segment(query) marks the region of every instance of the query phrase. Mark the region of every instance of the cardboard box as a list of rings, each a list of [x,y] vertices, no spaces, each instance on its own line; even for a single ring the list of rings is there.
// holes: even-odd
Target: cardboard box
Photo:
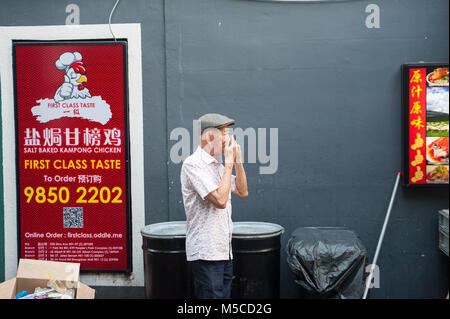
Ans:
[[[78,281],[79,277],[80,263],[69,263],[37,260],[25,259],[20,259],[16,277],[0,284],[0,299],[15,299],[15,295],[25,290],[33,294],[35,287],[47,287],[47,283],[49,280],[48,272],[54,280],[60,280],[66,287],[75,289],[75,299],[94,299],[95,295],[95,290],[84,284]]]

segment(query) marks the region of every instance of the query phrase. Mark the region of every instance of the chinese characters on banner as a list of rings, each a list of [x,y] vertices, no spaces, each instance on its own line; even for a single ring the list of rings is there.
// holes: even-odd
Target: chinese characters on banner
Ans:
[[[410,131],[409,140],[410,148],[410,172],[409,176],[411,183],[425,183],[426,163],[425,164],[426,146],[425,144],[426,130],[425,126],[426,122],[426,101],[425,97],[426,93],[426,82],[425,77],[426,69],[422,68],[423,69],[410,69],[410,90],[409,94],[410,114]]]
[[[407,154],[407,169],[409,173],[407,176],[409,185],[444,184],[449,184],[449,94],[448,65],[424,65],[420,66],[406,65],[407,71],[407,99],[408,103],[407,134],[409,136]]]
[[[127,120],[126,42],[46,42],[14,42],[14,49],[17,135],[18,199],[20,258],[26,258],[80,263],[83,270],[102,270],[127,271],[131,269],[131,242],[128,170],[129,166]]]

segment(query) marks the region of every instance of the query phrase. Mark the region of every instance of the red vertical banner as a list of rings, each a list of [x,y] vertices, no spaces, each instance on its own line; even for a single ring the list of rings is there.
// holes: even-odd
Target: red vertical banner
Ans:
[[[19,233],[19,255],[23,258],[80,263],[83,270],[131,271],[131,242],[129,190],[128,120],[126,42],[121,41],[83,42],[51,42],[14,42],[14,61],[16,116],[17,184]]]
[[[408,123],[409,129],[409,184],[425,184],[426,168],[426,86],[426,68],[411,68],[409,71],[409,119]]]

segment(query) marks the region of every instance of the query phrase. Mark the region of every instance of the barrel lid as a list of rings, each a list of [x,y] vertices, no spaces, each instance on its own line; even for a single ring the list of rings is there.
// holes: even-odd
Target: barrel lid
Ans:
[[[152,224],[142,227],[141,232],[142,236],[150,238],[186,238],[186,221],[173,221],[171,222],[165,222]]]
[[[284,228],[278,224],[263,222],[234,222],[233,225],[233,235],[232,233],[233,238],[257,238],[272,237],[280,235],[284,232]]]

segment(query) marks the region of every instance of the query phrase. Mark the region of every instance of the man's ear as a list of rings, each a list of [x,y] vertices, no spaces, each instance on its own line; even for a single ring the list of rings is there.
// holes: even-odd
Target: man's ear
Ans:
[[[210,143],[214,141],[215,135],[214,137],[215,130],[213,129],[208,129],[202,134],[201,139],[208,143]]]
[[[208,131],[206,131],[202,133],[200,137],[201,142],[209,143],[210,142],[209,138],[209,134],[210,135]]]

